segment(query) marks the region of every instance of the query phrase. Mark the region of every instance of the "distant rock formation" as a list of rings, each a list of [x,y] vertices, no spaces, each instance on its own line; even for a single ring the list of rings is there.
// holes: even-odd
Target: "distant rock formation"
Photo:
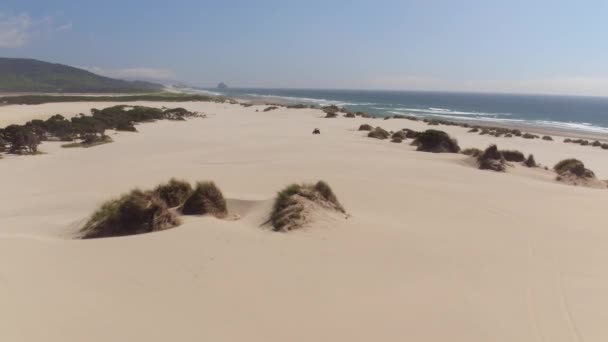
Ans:
[[[220,82],[217,87],[219,89],[228,89],[228,87],[224,82]]]

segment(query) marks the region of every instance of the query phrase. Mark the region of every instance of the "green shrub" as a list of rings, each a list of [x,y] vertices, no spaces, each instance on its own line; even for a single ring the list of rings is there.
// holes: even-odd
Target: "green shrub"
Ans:
[[[522,162],[526,159],[524,154],[522,152],[514,150],[501,150],[500,152],[506,161],[513,162]]]
[[[559,162],[554,166],[554,170],[560,175],[572,174],[580,178],[591,178],[595,176],[591,170],[585,168],[585,165],[579,160],[573,158],[569,159],[566,159]]]
[[[169,207],[175,207],[179,206],[185,202],[192,193],[192,189],[191,185],[187,182],[179,180],[172,178],[168,183],[157,186],[153,191],[157,196],[166,202]]]
[[[401,140],[400,142],[406,139],[406,132],[402,131],[396,131],[398,132],[394,132],[391,137],[393,139],[397,139]]]
[[[313,185],[309,184],[302,185],[296,184],[289,185],[278,193],[273,204],[273,208],[268,221],[272,226],[272,230],[285,232],[300,227],[306,214],[306,207],[303,202],[310,201],[319,205],[324,208],[330,209],[344,213],[345,211],[330,186],[325,181],[320,181]]]
[[[542,140],[550,141],[553,141],[553,138],[550,136],[544,136],[543,135]]]
[[[94,213],[81,230],[83,239],[125,236],[139,234],[163,230],[179,225],[179,220],[174,214],[169,211],[165,202],[153,193],[145,192],[138,190],[133,191],[117,199],[106,202]]]
[[[478,157],[479,156],[484,152],[477,148],[468,148],[461,151],[462,154],[474,157]]]
[[[429,152],[436,153],[458,153],[460,150],[460,148],[455,140],[451,138],[448,134],[442,131],[436,130],[431,129],[424,132],[420,133],[412,145],[418,146],[417,151]]]
[[[479,169],[486,170],[490,170],[494,171],[501,172],[505,171],[505,160],[503,156],[498,149],[496,145],[491,145],[477,158]]]
[[[212,182],[199,182],[189,197],[187,198],[182,207],[182,213],[185,215],[200,215],[209,214],[221,218],[227,216],[227,205],[222,193],[218,187]]]
[[[368,137],[372,138],[381,139],[383,140],[389,138],[390,134],[389,132],[385,130],[380,127],[376,127],[375,129],[369,132]]]
[[[270,107],[266,107],[263,111],[263,112],[267,112],[278,109],[278,107],[276,106],[268,106]]]
[[[533,155],[531,153],[524,162],[524,165],[530,168],[538,166]]]

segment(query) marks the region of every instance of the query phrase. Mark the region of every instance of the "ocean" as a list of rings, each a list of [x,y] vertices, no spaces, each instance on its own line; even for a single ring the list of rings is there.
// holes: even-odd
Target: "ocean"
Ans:
[[[208,89],[207,92],[243,99],[263,99],[270,103],[274,101],[323,105],[335,104],[355,112],[360,111],[381,116],[390,116],[396,114],[412,115],[421,117],[428,116],[456,121],[461,120],[521,125],[530,125],[547,128],[581,131],[608,134],[608,98],[597,97],[531,95],[463,93],[412,91],[323,90],[291,89]]]

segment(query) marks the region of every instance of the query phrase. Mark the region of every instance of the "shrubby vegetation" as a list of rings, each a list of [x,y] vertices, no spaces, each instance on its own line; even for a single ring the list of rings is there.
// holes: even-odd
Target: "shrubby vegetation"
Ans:
[[[500,152],[506,161],[513,162],[522,162],[526,160],[525,156],[522,152],[514,150],[501,150]]]
[[[364,124],[360,125],[360,126],[358,130],[361,131],[371,131],[373,128],[374,127],[368,124]]]
[[[187,215],[201,215],[208,214],[221,218],[227,216],[227,205],[221,192],[213,182],[199,182],[194,190],[189,183],[181,180],[171,179],[168,183],[162,184],[151,191],[144,191],[137,189],[116,199],[111,200],[105,203],[90,217],[81,230],[81,239],[111,237],[132,235],[158,231],[175,227],[179,225],[180,221],[177,215],[180,212]],[[324,190],[325,197],[332,195]]]
[[[274,231],[285,232],[301,227],[305,221],[307,213],[307,201],[324,208],[344,213],[346,213],[330,186],[322,180],[314,184],[293,184],[288,186],[277,194],[268,222]]]
[[[326,113],[326,118],[336,118],[338,115],[338,113],[340,110],[341,109],[334,105],[332,105],[328,106],[322,107],[322,111]]]
[[[389,132],[385,130],[380,127],[376,127],[376,128],[368,133],[368,137],[372,138],[379,139],[383,140],[389,138],[390,134]]]
[[[117,199],[106,202],[94,213],[81,230],[82,238],[86,239],[125,236],[130,235],[140,234],[163,230],[177,226],[180,222],[176,215],[169,211],[164,201],[154,194],[150,192],[144,192],[140,190],[134,190],[129,193]]]
[[[535,160],[534,156],[531,153],[524,162],[524,165],[530,168],[535,167],[539,166],[538,165]]]
[[[199,215],[210,214],[217,217],[225,217],[227,214],[227,205],[223,195],[219,188],[212,182],[199,182],[194,189],[183,205],[182,212],[185,215]]]
[[[571,175],[575,176],[579,178],[592,178],[596,175],[590,170],[585,168],[585,165],[579,160],[571,158],[573,159],[569,159],[563,160],[559,162],[554,166],[554,170],[561,176],[566,176]]]
[[[412,144],[413,145],[417,146],[417,151],[431,152],[436,153],[457,153],[461,150],[456,140],[452,138],[446,133],[442,131],[434,130],[427,130],[419,134],[416,139]]]
[[[107,129],[136,132],[135,123],[148,122],[159,120],[184,120],[190,117],[199,117],[200,115],[182,108],[162,109],[138,106],[132,107],[121,105],[100,110],[92,109],[90,116],[82,115],[74,117],[69,120],[61,115],[55,115],[46,120],[32,120],[23,125],[11,125],[0,130],[0,150],[4,150],[14,154],[30,154],[37,153],[38,145],[43,141],[64,141],[69,142],[77,139],[81,142],[63,145],[67,147],[85,147],[92,146],[112,141],[106,134]]]
[[[491,170],[499,172],[505,172],[505,160],[503,156],[498,149],[496,145],[490,145],[482,154],[478,156],[477,161],[480,169],[485,170]]]
[[[468,148],[461,151],[462,154],[473,157],[477,157],[481,155],[484,152],[477,148]]]
[[[166,204],[171,208],[180,206],[189,198],[193,191],[191,185],[187,182],[179,180],[172,178],[168,183],[162,184],[156,187],[153,191],[158,197],[165,201]]]

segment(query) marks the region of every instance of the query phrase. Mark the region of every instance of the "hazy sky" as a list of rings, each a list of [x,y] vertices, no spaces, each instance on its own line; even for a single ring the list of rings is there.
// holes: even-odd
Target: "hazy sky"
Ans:
[[[234,0],[198,1],[114,0],[96,1],[38,0],[3,0],[0,4],[0,57],[29,57],[83,67],[116,77],[139,77],[180,80],[199,85],[215,85],[222,80],[234,87],[360,88],[371,89],[406,89],[597,95],[608,96],[608,1],[564,1],[560,0],[494,1],[490,0],[428,1],[254,1]]]

